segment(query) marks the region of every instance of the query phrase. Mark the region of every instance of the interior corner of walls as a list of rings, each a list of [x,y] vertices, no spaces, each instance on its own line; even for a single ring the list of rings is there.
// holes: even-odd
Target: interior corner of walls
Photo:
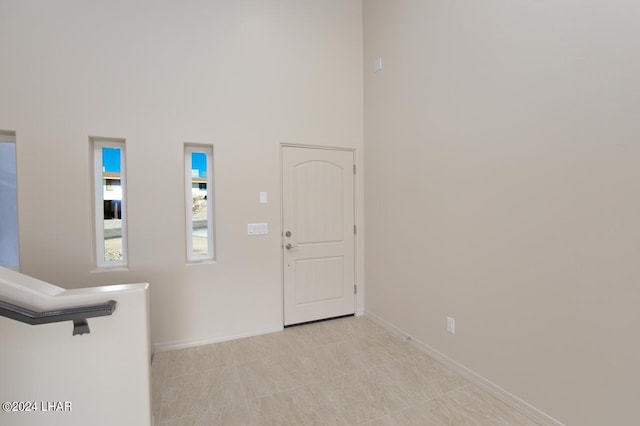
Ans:
[[[473,384],[483,389],[529,418],[544,425],[555,426],[565,426],[564,424],[494,383],[432,347],[428,344],[419,340],[412,336],[400,327],[388,321],[381,316],[369,310],[365,310],[364,316],[384,328],[397,337],[403,339],[410,335],[412,345],[422,352],[439,362],[452,371],[460,375]]]

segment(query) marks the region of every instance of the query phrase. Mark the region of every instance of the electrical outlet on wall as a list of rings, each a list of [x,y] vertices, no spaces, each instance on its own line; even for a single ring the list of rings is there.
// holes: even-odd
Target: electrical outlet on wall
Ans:
[[[447,316],[447,331],[452,334],[455,334],[455,319],[452,317]]]
[[[374,73],[377,72],[379,72],[382,68],[383,64],[382,63],[382,59],[383,58],[379,57],[374,61],[373,69]]]

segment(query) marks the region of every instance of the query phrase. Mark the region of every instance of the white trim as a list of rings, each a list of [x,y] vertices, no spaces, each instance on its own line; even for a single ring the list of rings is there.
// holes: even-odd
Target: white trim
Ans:
[[[129,269],[127,265],[126,265],[117,264],[112,266],[108,265],[102,266],[98,266],[88,272],[91,274],[107,272],[125,272],[129,271]]]
[[[320,149],[324,150],[343,151],[350,151],[354,153],[354,165],[355,163],[355,156],[356,148],[350,147],[344,147],[324,145],[308,145],[304,144],[286,143],[281,143],[280,146],[283,147],[301,148]]]
[[[127,217],[126,176],[126,162],[125,139],[120,139],[108,138],[90,137],[90,141],[92,145],[93,161],[93,172],[94,184],[93,188],[94,204],[95,255],[95,264],[98,270],[111,270],[124,268],[128,268],[128,260]],[[120,183],[122,193],[121,200],[121,228],[122,250],[122,260],[116,261],[106,261],[104,249],[104,204],[103,181],[103,165],[102,148],[116,148],[120,149]]]
[[[216,343],[250,337],[277,332],[285,330],[281,324],[280,326],[266,328],[262,329],[252,330],[228,336],[207,338],[203,339],[196,339],[172,341],[161,343],[154,343],[154,355],[158,353],[181,349],[189,348]]]
[[[353,147],[343,147],[289,143],[280,143],[279,152],[280,150],[280,227],[282,231],[280,236],[281,240],[280,260],[281,278],[281,307],[282,323],[284,324],[285,311],[284,294],[285,279],[284,256],[284,157],[284,148],[300,148],[352,152],[352,162],[354,167],[359,168],[357,164],[357,149]],[[364,283],[358,282],[358,238],[360,234],[361,225],[358,222],[358,212],[357,207],[358,191],[356,173],[352,175],[353,181],[353,223],[358,231],[354,236],[354,283],[357,289],[357,293],[354,297],[354,315],[362,317],[365,313],[364,306],[360,306],[358,302],[359,296],[364,304],[364,287]]]
[[[16,143],[16,133],[12,131],[6,131],[0,130],[0,142],[7,143]]]
[[[395,335],[401,338],[411,337],[410,343],[422,352],[435,359],[451,370],[459,374],[472,383],[480,387],[494,396],[533,420],[543,425],[554,426],[565,426],[564,424],[550,416],[504,389],[433,348],[425,343],[418,340],[408,334],[398,327],[388,322],[378,315],[370,311],[365,311],[365,317],[386,329]]]
[[[184,148],[185,182],[185,223],[186,259],[189,264],[208,263],[215,261],[215,231],[214,212],[215,206],[214,191],[213,187],[214,183],[213,178],[214,171],[213,164],[213,145],[209,145],[185,143]],[[207,253],[203,254],[194,254],[192,234],[193,233],[192,212],[193,197],[192,196],[192,153],[204,153],[206,157],[207,173],[206,177],[207,191]]]

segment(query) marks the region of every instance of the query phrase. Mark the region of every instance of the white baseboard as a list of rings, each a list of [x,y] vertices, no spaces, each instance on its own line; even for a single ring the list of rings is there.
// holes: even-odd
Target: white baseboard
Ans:
[[[462,365],[440,352],[425,343],[418,340],[411,336],[411,343],[419,350],[435,359],[451,370],[459,374],[472,383],[485,390],[494,396],[533,420],[543,425],[554,426],[565,426],[564,424],[531,405],[497,385]],[[365,311],[364,316],[371,320],[399,337],[404,338],[411,335],[401,329],[385,320],[376,314],[370,311]]]
[[[262,329],[252,330],[232,335],[220,337],[215,337],[204,339],[185,340],[168,342],[157,343],[153,345],[154,354],[173,350],[182,349],[232,340],[249,337],[281,331],[283,330],[283,326],[278,326]]]

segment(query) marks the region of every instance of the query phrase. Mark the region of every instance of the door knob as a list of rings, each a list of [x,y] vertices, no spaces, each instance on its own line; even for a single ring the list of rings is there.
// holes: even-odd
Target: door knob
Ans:
[[[290,250],[297,247],[296,245],[292,245],[291,243],[287,243],[285,246],[286,249],[289,250]]]

